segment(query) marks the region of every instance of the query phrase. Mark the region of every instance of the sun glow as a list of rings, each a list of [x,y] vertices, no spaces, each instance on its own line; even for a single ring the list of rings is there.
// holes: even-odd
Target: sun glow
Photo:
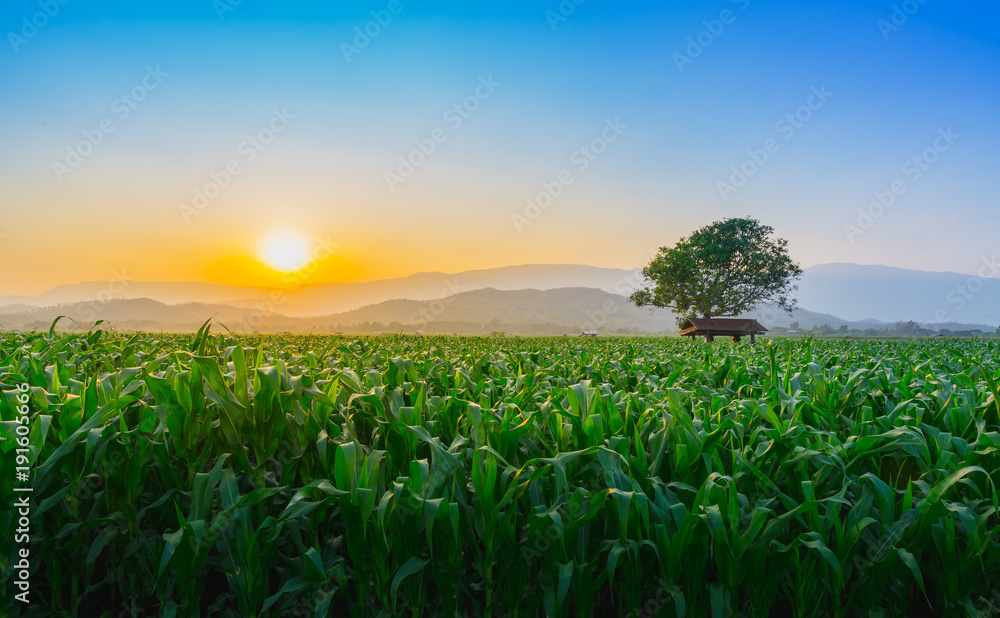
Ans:
[[[309,243],[297,234],[287,232],[274,235],[265,240],[261,248],[261,256],[266,264],[273,269],[282,272],[293,272],[306,266],[309,260]]]

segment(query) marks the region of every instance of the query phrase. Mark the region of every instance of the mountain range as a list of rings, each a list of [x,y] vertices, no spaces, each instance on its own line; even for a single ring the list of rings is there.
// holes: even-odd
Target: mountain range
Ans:
[[[642,284],[641,270],[610,269],[578,265],[527,265],[456,273],[421,273],[397,279],[295,286],[280,290],[206,283],[117,281],[62,285],[36,296],[0,296],[0,325],[13,329],[45,328],[59,315],[69,316],[59,327],[88,328],[101,318],[122,329],[182,331],[193,330],[210,317],[236,331],[280,332],[401,331],[482,333],[497,330],[524,333],[575,333],[581,330],[641,333],[674,332],[675,317],[666,311],[633,307],[626,296]],[[957,329],[964,327],[993,331],[1000,322],[1000,283],[984,261],[983,277],[851,264],[825,264],[806,269],[798,288],[799,310],[792,315],[767,309],[752,313],[768,327],[787,327],[795,321],[803,328],[823,325],[869,328],[901,320]]]

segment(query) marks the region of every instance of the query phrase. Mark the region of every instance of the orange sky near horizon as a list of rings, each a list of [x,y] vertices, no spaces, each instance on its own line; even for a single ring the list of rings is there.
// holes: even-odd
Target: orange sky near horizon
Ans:
[[[677,204],[643,216],[629,215],[627,210],[656,201],[651,195],[633,194],[596,183],[594,190],[568,193],[519,232],[512,225],[511,216],[524,201],[523,190],[501,186],[486,191],[476,178],[451,186],[447,194],[422,194],[379,198],[354,187],[349,179],[331,189],[329,182],[312,179],[315,184],[308,192],[300,181],[246,177],[246,187],[233,187],[209,208],[187,222],[178,215],[175,196],[150,195],[139,181],[115,184],[109,176],[103,184],[82,180],[71,188],[60,185],[31,188],[31,176],[4,183],[7,196],[17,207],[0,219],[0,262],[6,266],[0,281],[0,295],[38,295],[61,284],[115,280],[120,273],[135,281],[195,281],[259,287],[285,287],[288,277],[262,263],[260,247],[270,235],[286,229],[308,239],[311,254],[320,258],[302,284],[377,280],[433,271],[451,273],[526,264],[573,264],[630,269],[646,265],[658,247],[670,245],[697,228],[726,217],[747,215],[734,209],[686,208],[696,197],[677,198]],[[761,203],[754,216],[775,227],[776,235],[789,240],[790,253],[804,267],[826,262],[848,261],[863,264],[884,264],[886,250],[880,245],[859,246],[845,256],[838,235],[812,236],[816,219],[840,216],[829,212],[787,221],[776,207]],[[897,267],[945,271],[932,251]],[[907,241],[931,245],[939,231],[934,225],[912,229]],[[281,189],[284,184],[298,188],[290,192]]]
[[[413,242],[410,233],[420,234],[419,229],[377,232],[371,239],[354,230],[340,234],[319,229],[293,230],[306,241],[310,265],[290,275],[265,264],[260,247],[275,230],[245,223],[221,232],[207,230],[186,236],[163,237],[147,231],[130,235],[126,224],[110,234],[107,226],[75,220],[64,225],[58,219],[44,229],[37,226],[13,227],[0,223],[0,257],[9,265],[0,281],[0,295],[36,295],[62,284],[125,278],[137,281],[194,281],[256,287],[290,287],[307,284],[374,280],[407,276],[419,272],[441,271],[450,273],[523,264],[583,264],[616,268],[634,268],[645,264],[651,256],[644,249],[624,251],[600,242],[600,235],[574,232],[575,243],[543,242],[513,258],[503,246],[510,238],[457,234],[444,242],[436,235],[427,242]]]
[[[673,209],[642,220],[601,213],[601,202],[616,200],[614,194],[582,195],[565,204],[555,205],[519,234],[513,232],[510,217],[511,198],[481,199],[483,206],[467,210],[450,202],[437,207],[448,211],[446,216],[413,215],[407,204],[385,203],[364,208],[274,207],[265,203],[275,190],[268,191],[259,201],[217,205],[186,225],[170,207],[135,208],[130,205],[142,201],[138,194],[116,195],[112,201],[104,190],[80,197],[76,202],[93,204],[86,208],[64,209],[36,195],[15,196],[21,203],[39,206],[15,211],[0,221],[0,259],[6,266],[0,281],[0,295],[35,296],[62,284],[114,280],[122,275],[133,281],[193,281],[256,287],[289,287],[287,275],[264,264],[259,249],[269,236],[286,229],[309,241],[309,253],[316,261],[303,277],[291,279],[295,285],[387,279],[434,271],[450,273],[527,264],[574,264],[629,269],[645,266],[658,247],[670,245],[700,226],[736,213]],[[760,219],[775,226],[777,235],[789,239],[792,256],[804,267],[826,262],[884,263],[877,254],[858,253],[849,260],[837,260],[839,238],[810,239],[799,223],[782,222],[778,216],[765,214]],[[906,264],[910,268],[936,270],[932,254],[924,264]],[[580,216],[594,221],[594,225],[581,225]]]
[[[280,285],[284,275],[260,264],[259,247],[271,234],[284,229],[306,237],[322,258],[307,282],[312,283],[378,280],[432,271],[453,272],[527,264],[576,264],[631,269],[647,263],[657,248],[720,216],[692,211],[681,216],[667,210],[645,217],[644,225],[607,208],[607,203],[632,204],[649,202],[645,195],[630,195],[613,184],[593,182],[588,191],[569,192],[519,231],[512,223],[512,215],[521,212],[535,191],[470,174],[432,191],[421,191],[428,179],[416,178],[396,195],[357,177],[326,178],[313,171],[242,177],[206,208],[185,220],[177,206],[187,203],[185,190],[180,194],[155,190],[172,171],[169,166],[150,171],[105,168],[95,160],[88,173],[59,184],[28,174],[0,173],[8,203],[14,205],[0,221],[0,260],[8,266],[0,280],[0,295],[37,295],[61,284],[111,280],[123,272],[136,281],[191,281],[267,287]],[[324,252],[323,244],[336,247]]]

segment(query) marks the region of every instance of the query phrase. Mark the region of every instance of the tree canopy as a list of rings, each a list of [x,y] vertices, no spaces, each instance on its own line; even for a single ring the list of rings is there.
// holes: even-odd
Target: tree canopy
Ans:
[[[803,271],[787,252],[787,240],[775,238],[773,228],[751,218],[729,218],[708,225],[679,240],[673,248],[663,247],[642,272],[650,286],[631,294],[631,300],[636,305],[670,309],[680,314],[682,319],[692,317],[736,316],[753,310],[762,305],[773,305],[790,313],[797,307],[793,295],[797,288],[796,281]]]

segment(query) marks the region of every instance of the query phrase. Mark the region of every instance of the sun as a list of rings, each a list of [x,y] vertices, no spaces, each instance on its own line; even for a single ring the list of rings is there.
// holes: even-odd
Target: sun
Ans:
[[[306,266],[309,260],[309,243],[299,235],[289,232],[283,232],[269,237],[262,244],[260,254],[266,264],[273,269],[282,272],[294,272]]]

